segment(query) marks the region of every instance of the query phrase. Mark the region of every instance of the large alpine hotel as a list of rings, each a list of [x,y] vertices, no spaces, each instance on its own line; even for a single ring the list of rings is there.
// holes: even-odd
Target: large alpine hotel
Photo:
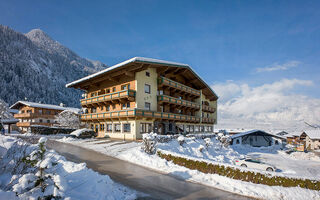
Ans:
[[[99,137],[105,137],[129,139],[141,139],[143,133],[155,132],[159,134],[192,133],[196,133],[213,132],[213,125],[217,123],[217,96],[213,90],[195,73],[189,65],[161,60],[139,57],[135,57],[96,73],[67,84],[66,87],[80,89],[84,91],[83,97],[80,101],[85,112],[81,116],[81,120],[87,123],[89,127],[97,132]]]

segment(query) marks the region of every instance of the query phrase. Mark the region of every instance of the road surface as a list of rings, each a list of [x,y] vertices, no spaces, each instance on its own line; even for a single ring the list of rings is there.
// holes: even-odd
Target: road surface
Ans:
[[[250,198],[231,193],[210,187],[199,184],[188,182],[169,175],[163,174],[141,166],[137,165],[115,158],[87,149],[69,144],[58,142],[50,139],[47,143],[48,148],[52,148],[67,159],[77,163],[85,162],[89,168],[102,174],[107,174],[115,181],[136,190],[151,195],[145,199],[214,199],[235,200],[250,199]]]

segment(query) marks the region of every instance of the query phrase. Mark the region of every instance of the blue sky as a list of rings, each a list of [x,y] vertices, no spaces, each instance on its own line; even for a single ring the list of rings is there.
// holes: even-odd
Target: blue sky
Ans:
[[[143,56],[185,63],[191,65],[210,85],[235,83],[236,85],[247,84],[252,88],[256,88],[266,84],[271,84],[286,79],[311,80],[313,84],[307,84],[295,81],[294,90],[283,90],[292,94],[301,94],[311,98],[320,98],[320,55],[320,1],[246,1],[164,1],[83,1],[67,0],[45,1],[41,0],[25,1],[0,1],[0,23],[21,32],[27,32],[32,29],[39,28],[43,30],[53,38],[71,49],[81,56],[101,61],[110,66],[134,56]],[[274,70],[258,70],[268,68]]]

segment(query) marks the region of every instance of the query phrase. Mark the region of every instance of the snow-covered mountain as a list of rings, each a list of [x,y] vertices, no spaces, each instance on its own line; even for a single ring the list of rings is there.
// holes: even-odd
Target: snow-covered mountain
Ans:
[[[23,100],[26,98],[31,101],[53,104],[57,104],[64,103],[68,106],[74,106],[79,107],[80,91],[65,88],[66,83],[101,70],[108,66],[98,61],[94,61],[82,58],[72,51],[58,42],[49,37],[46,33],[39,29],[35,29],[26,34],[19,33],[6,26],[0,25],[0,98],[11,104],[19,100]]]

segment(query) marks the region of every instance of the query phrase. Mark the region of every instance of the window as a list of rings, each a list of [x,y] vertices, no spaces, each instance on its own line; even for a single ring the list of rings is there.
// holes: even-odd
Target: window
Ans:
[[[164,108],[161,104],[160,108],[160,112],[164,112]]]
[[[276,145],[279,145],[279,143],[277,139],[275,142]]]
[[[104,124],[100,124],[100,131],[104,131]]]
[[[106,127],[107,132],[112,132],[112,124],[107,124]]]
[[[236,144],[239,144],[240,143],[238,138],[236,141]]]
[[[190,125],[187,125],[186,128],[186,132],[188,132],[189,134],[190,130]]]
[[[96,108],[91,108],[91,113],[96,113],[97,109],[96,111]]]
[[[42,123],[44,121],[41,119],[39,119],[39,122]]]
[[[202,132],[204,132],[204,126],[200,126],[201,133]]]
[[[199,132],[200,131],[199,126],[200,125],[196,125],[195,128],[195,132]]]
[[[130,102],[129,102],[122,104],[122,109],[129,109],[130,107]]]
[[[160,89],[159,94],[159,95],[163,95],[164,94],[162,89],[161,91]]]
[[[51,113],[50,109],[49,111],[48,109],[46,112],[47,115],[50,115]]]
[[[174,131],[172,130],[173,128],[173,127],[171,123],[169,125],[169,131]]]
[[[145,102],[145,108],[146,110],[150,110],[151,106],[151,103]]]
[[[50,120],[47,120],[47,123],[50,123]]]
[[[144,89],[145,87],[145,93],[150,94],[151,93],[150,90],[150,85],[146,84],[145,85]]]
[[[114,128],[115,132],[121,132],[121,124],[114,124]]]
[[[106,89],[106,94],[109,93],[110,93],[110,89]]]
[[[94,97],[95,95],[94,91],[92,94],[91,92],[91,97]]]
[[[113,87],[112,90],[114,92],[116,92],[116,87]]]
[[[122,85],[121,88],[121,90],[125,90],[129,89],[128,86],[129,85]]]
[[[205,132],[208,132],[209,130],[209,126],[205,126]]]
[[[131,129],[130,123],[125,123],[127,124],[123,124],[123,132],[131,132],[130,127]]]
[[[91,124],[91,129],[94,130],[94,124]]]
[[[39,114],[42,114],[42,110],[39,110]]]
[[[150,133],[152,130],[152,124],[150,123],[141,123],[140,126],[140,132],[143,133]]]
[[[190,125],[190,132],[194,132],[194,125]]]
[[[110,111],[110,105],[107,105],[106,107],[106,111]]]
[[[150,72],[146,72],[146,76],[149,77],[150,77]]]
[[[32,113],[32,110],[27,110],[27,113]]]
[[[116,106],[114,103],[112,106],[113,111],[114,109],[115,111]]]
[[[24,109],[23,111],[22,109],[21,113],[25,113]]]

